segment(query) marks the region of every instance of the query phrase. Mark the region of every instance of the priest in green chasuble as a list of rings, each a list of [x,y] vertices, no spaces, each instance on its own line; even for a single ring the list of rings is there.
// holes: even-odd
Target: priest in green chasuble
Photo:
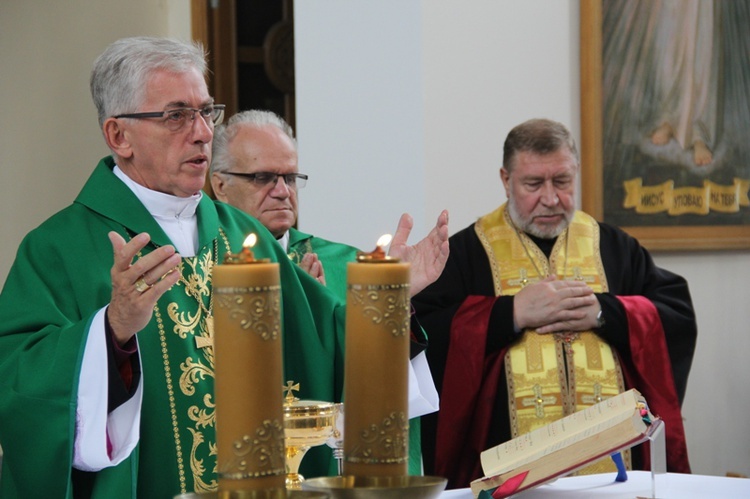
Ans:
[[[280,263],[285,377],[301,383],[300,398],[340,401],[343,378],[344,309],[334,296],[291,262],[261,223],[237,209],[211,200],[201,192],[210,161],[214,126],[221,121],[224,107],[214,102],[207,89],[205,55],[200,47],[165,39],[140,37],[120,40],[110,45],[94,64],[90,84],[103,135],[113,155],[100,161],[74,202],[29,233],[23,241],[0,296],[0,444],[4,451],[0,497],[168,498],[181,493],[217,489],[213,379],[213,307],[211,270],[227,252],[237,253],[249,232],[259,235],[254,254]],[[405,259],[412,262],[412,285],[417,292],[439,275],[447,257],[447,227],[442,226],[415,246],[398,248]],[[328,463],[320,463],[320,474],[328,472]]]

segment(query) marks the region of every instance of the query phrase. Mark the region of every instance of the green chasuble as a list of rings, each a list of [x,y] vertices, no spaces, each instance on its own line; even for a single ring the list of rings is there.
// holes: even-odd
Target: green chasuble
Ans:
[[[184,492],[214,489],[217,485],[213,388],[213,351],[207,339],[214,334],[206,318],[211,311],[211,268],[228,251],[238,252],[247,234],[254,231],[260,238],[253,250],[257,256],[279,261],[281,274],[285,378],[301,383],[300,398],[339,402],[343,381],[343,335],[344,311],[332,295],[290,261],[270,234],[258,221],[231,207],[203,197],[197,209],[199,246],[196,257],[182,259],[182,280],[160,298],[149,325],[137,334],[144,386],[140,441],[134,452],[120,465],[84,475],[86,486],[71,477],[78,383],[83,351],[92,317],[111,300],[112,248],[106,233],[115,230],[127,240],[141,232],[150,233],[152,241],[142,253],[171,242],[138,199],[112,172],[113,162],[108,158],[100,162],[74,203],[46,221],[23,240],[0,297],[0,439],[4,452],[0,497],[78,497],[88,488],[94,498],[168,498]],[[306,463],[308,476],[328,473],[328,460]]]
[[[347,281],[347,263],[356,261],[357,248],[341,243],[334,242],[307,234],[293,228],[289,229],[289,241],[287,253],[292,261],[299,264],[306,253],[316,253],[323,266],[327,288],[333,292],[342,302],[346,303]],[[409,475],[422,475],[420,418],[414,418],[409,421]],[[332,469],[330,473],[334,474],[336,470]]]
[[[289,229],[289,241],[287,253],[290,259],[295,263],[299,264],[306,253],[316,253],[323,266],[326,282],[326,287],[334,293],[344,303],[346,299],[347,263],[355,261],[358,249],[349,245],[334,242],[307,234],[293,228]]]

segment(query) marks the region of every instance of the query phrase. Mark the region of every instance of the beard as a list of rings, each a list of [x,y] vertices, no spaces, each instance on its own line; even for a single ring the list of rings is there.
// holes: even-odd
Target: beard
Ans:
[[[535,224],[533,215],[525,218],[520,214],[514,198],[511,195],[508,200],[507,209],[511,220],[518,229],[526,233],[541,239],[553,239],[557,237],[569,226],[573,213],[563,211],[551,213],[539,213],[535,215],[563,215],[563,219],[555,225],[548,225],[540,226]]]

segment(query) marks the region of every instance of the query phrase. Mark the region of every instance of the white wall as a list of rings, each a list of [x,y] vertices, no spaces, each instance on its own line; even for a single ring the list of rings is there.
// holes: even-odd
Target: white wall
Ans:
[[[655,256],[656,263],[686,277],[689,283],[698,321],[698,341],[683,411],[690,459],[694,473],[723,474],[729,471],[736,471],[750,476],[750,404],[750,391],[746,383],[750,376],[748,357],[750,350],[750,307],[746,289],[750,280],[750,254],[745,251],[674,254],[659,254]]]
[[[71,203],[100,158],[109,153],[98,128],[95,108],[90,97],[88,81],[93,61],[108,44],[121,37],[141,35],[172,36],[185,39],[190,37],[190,3],[183,0],[130,0],[126,2],[111,0],[77,0],[55,1],[0,0],[0,111],[0,231],[0,283],[4,282],[18,246],[24,235],[56,211]]]
[[[443,1],[422,1],[423,15],[426,185],[428,214],[436,213],[446,206],[451,212],[452,230],[463,228],[497,207],[506,198],[499,177],[504,137],[513,126],[530,118],[547,117],[566,123],[578,134],[578,67],[569,61],[577,56],[578,44],[576,39],[578,14],[577,2],[547,1],[500,2],[492,0],[473,0],[469,2]],[[529,20],[533,20],[534,29],[529,29]]]
[[[295,41],[297,112],[297,133],[299,140],[300,171],[311,175],[311,179],[300,195],[300,229],[323,237],[346,242],[367,250],[373,249],[380,234],[394,232],[402,211],[410,212],[415,220],[415,228],[424,226],[424,108],[423,103],[421,13],[419,2],[398,0],[371,1],[331,0],[322,2],[295,2]]]
[[[452,233],[461,229],[505,200],[498,175],[504,137],[512,126],[530,117],[545,116],[568,123],[576,136],[580,137],[578,3],[574,0],[394,0],[378,2],[359,0],[304,0],[295,4],[298,133],[301,169],[314,176],[301,197],[301,229],[365,247],[387,227],[395,225],[396,212],[408,209],[418,217],[414,241],[426,234],[441,208],[450,208]],[[699,326],[699,341],[683,411],[693,472],[722,475],[729,470],[750,474],[750,391],[742,385],[750,376],[750,366],[745,360],[750,350],[750,308],[743,288],[750,279],[750,251],[656,254],[657,263],[685,276],[691,285]],[[409,189],[390,190],[381,178]],[[381,179],[369,181],[376,169]],[[376,201],[382,208],[372,209]],[[396,99],[393,92],[402,89]]]
[[[504,200],[497,173],[500,164],[502,140],[511,126],[529,117],[543,115],[563,121],[579,136],[578,7],[576,0],[301,0],[296,2],[298,109],[301,169],[314,175],[301,197],[301,229],[368,248],[381,233],[393,231],[400,212],[409,210],[417,221],[413,241],[424,235],[443,206],[451,209],[451,229],[455,232]],[[190,36],[187,0],[68,0],[64,2],[0,0],[0,183],[0,284],[4,281],[22,235],[74,199],[98,159],[107,153],[96,126],[95,111],[87,91],[91,63],[107,44],[120,37],[142,34]],[[689,278],[699,320],[699,343],[684,410],[694,472],[719,475],[731,470],[750,474],[750,391],[743,384],[750,374],[746,358],[750,348],[750,309],[744,289],[750,278],[750,251],[656,254],[656,262]]]

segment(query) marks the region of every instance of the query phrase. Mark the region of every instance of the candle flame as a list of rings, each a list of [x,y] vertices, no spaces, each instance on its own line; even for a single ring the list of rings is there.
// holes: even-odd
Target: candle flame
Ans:
[[[250,233],[246,238],[243,243],[243,248],[251,248],[255,245],[257,241],[257,237],[255,233]]]
[[[367,262],[371,263],[380,262],[395,262],[399,260],[393,259],[387,256],[384,247],[390,244],[392,240],[392,236],[389,234],[385,234],[378,239],[375,249],[371,253],[362,252],[358,252],[357,257],[357,262]]]
[[[390,234],[383,234],[378,240],[376,244],[377,246],[382,248],[382,247],[386,246],[390,243],[392,239],[392,235]]]
[[[255,233],[250,233],[243,242],[242,250],[236,254],[229,252],[225,255],[223,263],[228,264],[239,264],[262,263],[267,263],[271,260],[267,258],[261,259],[256,259],[254,254],[251,249],[256,243],[258,239]]]

